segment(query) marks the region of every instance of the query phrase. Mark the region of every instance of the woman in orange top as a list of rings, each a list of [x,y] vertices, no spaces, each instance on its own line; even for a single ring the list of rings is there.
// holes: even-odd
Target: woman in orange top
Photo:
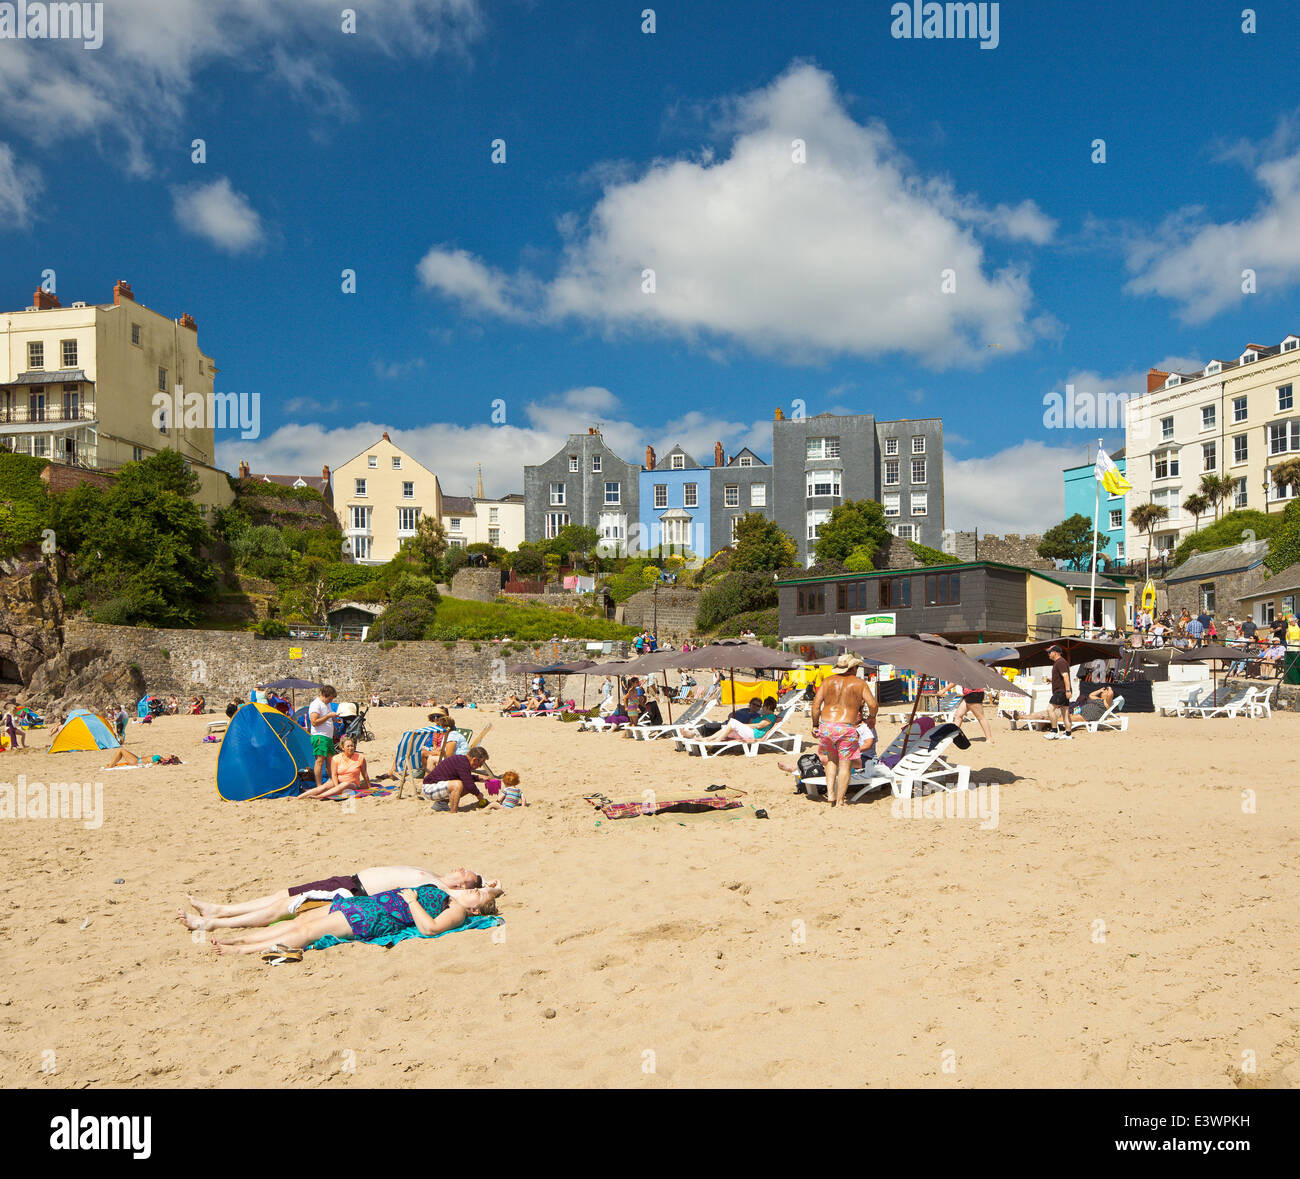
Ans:
[[[303,792],[299,797],[319,800],[333,798],[350,788],[370,787],[366,759],[356,751],[356,743],[352,737],[343,738],[340,751],[331,758],[329,780],[320,787]]]

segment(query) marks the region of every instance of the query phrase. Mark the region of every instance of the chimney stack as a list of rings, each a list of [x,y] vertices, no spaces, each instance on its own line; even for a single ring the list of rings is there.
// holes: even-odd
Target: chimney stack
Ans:
[[[715,441],[714,454],[714,467],[720,467],[725,466],[725,453],[720,441]]]
[[[180,326],[197,332],[197,325],[195,319],[187,312],[183,312],[178,321]]]
[[[250,477],[250,470],[247,462],[241,460],[238,470],[238,474],[241,479],[246,479]]]
[[[1171,374],[1159,370],[1153,367],[1149,371],[1147,375],[1147,392],[1151,393],[1163,387],[1164,383]]]
[[[645,453],[645,469],[649,471],[654,471],[656,464],[656,454],[653,446],[647,446]]]
[[[55,294],[48,292],[42,288],[35,291],[33,297],[33,304],[37,310],[56,309],[61,307],[61,303]]]
[[[134,297],[133,292],[129,284],[124,280],[118,279],[114,286],[114,306],[118,305],[124,299],[134,302]]]
[[[784,414],[782,408],[778,406],[775,411],[774,416],[774,420],[779,421],[784,420]]]
[[[386,430],[382,435],[382,439],[385,441],[391,441],[389,434]]]
[[[330,469],[328,465],[324,465],[322,469],[322,478],[327,485],[330,479]]]

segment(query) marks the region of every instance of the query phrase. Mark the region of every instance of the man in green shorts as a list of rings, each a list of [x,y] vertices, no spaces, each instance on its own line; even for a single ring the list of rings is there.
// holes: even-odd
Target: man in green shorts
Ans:
[[[335,752],[333,737],[334,731],[334,714],[329,706],[337,694],[333,686],[327,684],[321,686],[319,694],[309,706],[308,715],[313,753],[315,755],[314,774],[317,787],[322,786],[324,768]]]

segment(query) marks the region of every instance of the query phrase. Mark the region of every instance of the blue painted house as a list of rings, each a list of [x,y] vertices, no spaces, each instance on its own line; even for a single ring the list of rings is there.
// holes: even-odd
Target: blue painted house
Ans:
[[[1128,558],[1125,550],[1126,496],[1112,496],[1102,487],[1097,530],[1102,537],[1109,537],[1109,543],[1102,551],[1113,561],[1123,562]],[[1064,470],[1064,519],[1079,513],[1092,520],[1096,503],[1097,485],[1094,472],[1094,463],[1085,464]],[[1121,448],[1111,455],[1120,473],[1125,473],[1126,467],[1125,449]]]
[[[703,466],[679,446],[675,446],[666,454],[657,460],[653,448],[647,447],[646,462],[640,473],[640,506],[639,521],[642,531],[639,547],[643,550],[669,546],[704,557],[712,554],[710,539],[711,469]]]

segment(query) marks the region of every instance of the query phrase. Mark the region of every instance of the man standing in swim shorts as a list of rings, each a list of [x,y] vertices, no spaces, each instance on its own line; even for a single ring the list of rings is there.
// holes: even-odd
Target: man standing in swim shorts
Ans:
[[[855,654],[846,653],[837,658],[835,674],[827,677],[817,691],[812,704],[811,717],[814,730],[819,735],[819,754],[827,764],[828,795],[833,808],[844,805],[852,771],[852,763],[861,756],[858,727],[864,720],[874,729],[878,704],[866,681],[856,675],[863,662]]]

